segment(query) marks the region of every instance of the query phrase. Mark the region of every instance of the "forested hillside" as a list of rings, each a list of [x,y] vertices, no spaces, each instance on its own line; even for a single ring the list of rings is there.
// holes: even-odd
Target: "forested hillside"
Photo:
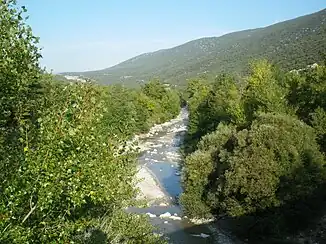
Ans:
[[[155,124],[170,120],[179,113],[181,101],[179,92],[152,78],[158,77],[165,82],[185,84],[186,78],[203,76],[189,80],[184,96],[189,110],[189,125],[184,147],[185,159],[182,166],[182,182],[184,191],[179,200],[188,217],[223,217],[238,227],[229,230],[250,243],[275,238],[296,240],[297,236],[313,243],[325,241],[326,215],[326,65],[323,53],[326,49],[326,10],[263,28],[232,33],[221,37],[196,40],[177,47],[139,56],[106,70],[82,73],[86,77],[97,79],[101,83],[124,83],[104,86],[91,81],[73,82],[47,73],[41,68],[38,41],[26,23],[24,7],[17,7],[14,0],[0,1],[0,231],[0,243],[99,243],[99,238],[106,243],[164,243],[154,232],[146,217],[125,212],[125,208],[134,204],[137,192],[134,186],[137,169],[137,152],[125,149],[126,142],[136,134],[146,132]],[[138,82],[142,84],[137,89],[127,88],[124,84],[134,85]],[[252,62],[248,61],[262,57],[266,58]],[[312,63],[320,64],[306,67]]]
[[[231,222],[238,227],[232,231],[252,243],[262,238],[294,238],[298,235],[309,243],[324,243],[326,237],[323,231],[326,226],[325,218],[326,212],[325,206],[326,200],[325,188],[326,184],[326,163],[325,159],[326,131],[326,66],[316,66],[288,73],[284,73],[265,60],[252,63],[249,75],[243,78],[241,84],[231,75],[220,75],[213,81],[195,79],[189,82],[187,92],[190,115],[189,129],[186,140],[185,151],[187,156],[183,167],[183,180],[184,192],[180,199],[188,215],[195,217],[220,216],[226,215]],[[259,243],[268,243],[261,239]]]
[[[159,78],[160,80],[174,84],[186,84],[186,79],[202,75],[213,77],[221,72],[227,72],[240,75],[247,72],[248,68],[248,62],[254,59],[261,58],[265,58],[275,63],[285,70],[304,68],[307,64],[318,63],[323,59],[322,54],[326,49],[326,9],[319,12],[294,19],[275,24],[267,27],[236,32],[219,37],[211,37],[195,40],[173,48],[145,54],[138,56],[107,69],[95,71],[75,73],[67,73],[65,74],[80,75],[95,79],[99,82],[104,84],[115,83],[121,83],[132,86],[146,81],[152,78]]]
[[[101,86],[90,83],[69,83],[65,81],[58,81],[41,69],[39,63],[40,54],[37,45],[38,38],[34,37],[30,28],[24,22],[25,8],[20,9],[15,6],[15,1],[0,1],[0,50],[0,146],[0,243],[99,243],[92,238],[102,238],[108,243],[160,243],[159,238],[152,233],[153,229],[146,218],[125,212],[124,208],[133,204],[136,194],[134,184],[137,162],[137,154],[133,152],[124,153],[125,149],[120,147],[134,134],[147,131],[153,124],[163,122],[174,117],[179,113],[180,103],[178,94],[155,81],[148,83],[138,90],[127,89],[120,86]]]

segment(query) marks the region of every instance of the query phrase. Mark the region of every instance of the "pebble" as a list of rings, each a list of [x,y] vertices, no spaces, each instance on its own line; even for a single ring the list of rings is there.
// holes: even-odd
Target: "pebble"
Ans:
[[[150,213],[146,213],[146,215],[147,215],[151,218],[153,218],[158,217],[154,214]]]
[[[168,218],[171,218],[169,219],[176,220],[181,220],[181,217],[176,216],[172,216]]]
[[[199,234],[191,235],[197,237],[208,238],[210,235],[203,233],[202,233],[198,235]]]
[[[167,218],[171,217],[171,213],[167,212],[165,213],[160,215],[159,217],[162,218]]]

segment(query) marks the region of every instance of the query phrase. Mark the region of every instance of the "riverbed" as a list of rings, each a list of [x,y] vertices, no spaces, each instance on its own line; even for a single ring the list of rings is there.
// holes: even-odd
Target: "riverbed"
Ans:
[[[216,227],[208,221],[203,224],[194,224],[188,217],[183,214],[182,209],[178,203],[178,198],[182,191],[180,182],[181,180],[180,164],[182,161],[180,150],[187,128],[188,120],[188,112],[186,108],[182,108],[181,112],[175,119],[163,124],[154,126],[149,133],[138,138],[139,144],[141,151],[139,158],[139,172],[137,176],[141,181],[137,186],[141,189],[140,197],[148,200],[149,206],[145,208],[129,208],[128,211],[141,214],[147,214],[153,226],[157,227],[157,232],[170,243],[195,243],[225,243],[223,244],[234,243],[228,237],[221,232],[217,231]]]

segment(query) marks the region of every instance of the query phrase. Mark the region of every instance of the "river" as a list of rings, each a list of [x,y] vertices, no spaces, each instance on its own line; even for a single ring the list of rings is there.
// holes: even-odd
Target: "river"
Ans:
[[[158,186],[161,190],[162,194],[154,193],[160,196],[150,201],[150,206],[145,208],[128,208],[131,212],[149,215],[151,223],[157,228],[157,232],[167,239],[169,243],[185,243],[189,244],[214,243],[221,243],[225,244],[234,243],[225,235],[216,229],[215,225],[210,223],[202,224],[194,224],[182,213],[182,209],[178,204],[176,200],[182,191],[180,180],[180,163],[182,159],[180,152],[180,147],[183,143],[183,139],[187,129],[188,119],[188,111],[183,107],[178,117],[166,123],[157,126],[151,129],[149,133],[139,141],[139,145],[141,145],[143,150],[139,157],[139,164],[150,173]]]

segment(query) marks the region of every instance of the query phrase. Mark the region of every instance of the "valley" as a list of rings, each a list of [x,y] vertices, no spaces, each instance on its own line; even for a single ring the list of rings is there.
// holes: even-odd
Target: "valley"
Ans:
[[[324,59],[323,54],[326,49],[326,9],[319,12],[282,22],[269,26],[261,28],[240,31],[227,34],[220,37],[208,37],[190,41],[182,45],[171,48],[150,53],[146,53],[123,62],[107,69],[84,72],[67,72],[60,75],[72,75],[94,79],[101,84],[121,84],[136,87],[151,79],[158,79],[164,82],[184,87],[188,79],[202,76],[212,78],[222,72],[231,73],[240,77],[248,72],[249,68],[248,63],[256,59],[266,58],[271,62],[277,65],[285,71],[302,68],[309,64],[318,63]]]

